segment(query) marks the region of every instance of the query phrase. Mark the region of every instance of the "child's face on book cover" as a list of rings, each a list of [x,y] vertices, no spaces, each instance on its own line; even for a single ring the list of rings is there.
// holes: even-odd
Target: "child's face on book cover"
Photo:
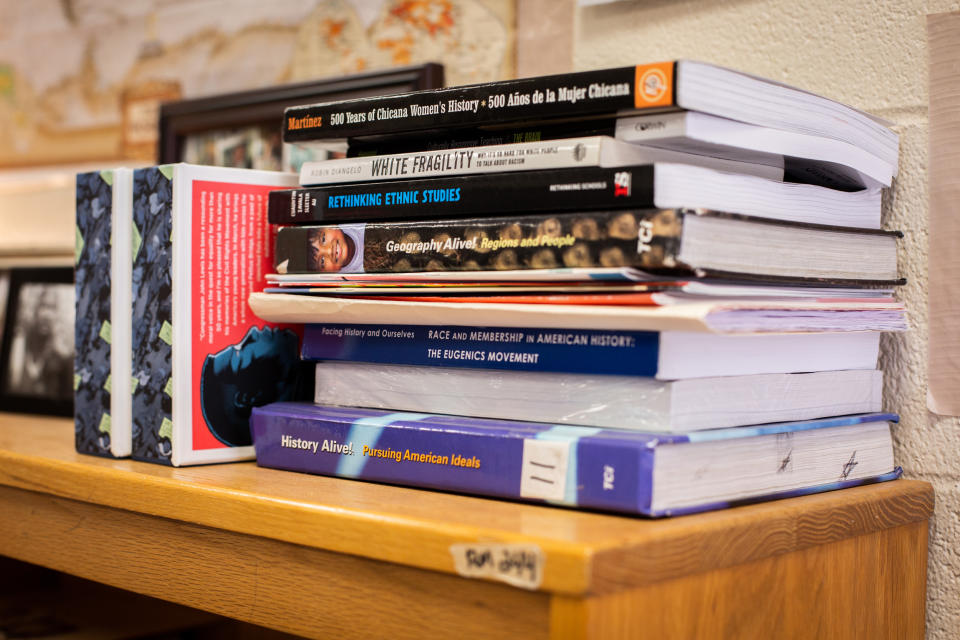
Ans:
[[[338,272],[349,262],[352,255],[352,248],[342,231],[336,228],[325,228],[313,232],[309,237],[309,247],[311,263],[315,271],[326,272]]]

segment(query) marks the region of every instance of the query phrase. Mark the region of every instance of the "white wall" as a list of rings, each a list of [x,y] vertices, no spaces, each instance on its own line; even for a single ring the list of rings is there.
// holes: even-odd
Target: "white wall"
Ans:
[[[927,636],[937,640],[960,638],[960,420],[935,416],[926,411],[927,287],[927,186],[928,102],[926,14],[960,9],[958,3],[912,0],[897,1],[865,0],[685,0],[642,0],[578,9],[575,26],[573,66],[579,70],[680,58],[709,61],[790,83],[892,120],[901,136],[900,175],[885,199],[885,227],[905,231],[899,254],[900,273],[910,281],[898,294],[907,305],[911,332],[884,340],[881,366],[886,373],[885,406],[903,416],[895,431],[896,455],[907,476],[932,482],[936,492],[936,512],[931,528],[928,580]]]

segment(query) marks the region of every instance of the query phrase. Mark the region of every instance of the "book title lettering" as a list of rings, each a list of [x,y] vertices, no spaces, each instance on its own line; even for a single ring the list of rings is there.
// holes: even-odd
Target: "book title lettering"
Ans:
[[[430,451],[426,452],[419,452],[408,449],[401,451],[390,448],[382,449],[363,445],[360,456],[394,460],[398,462],[410,462],[422,464],[434,464],[476,469],[481,468],[481,460],[475,455],[470,457],[454,452],[447,454],[441,454]],[[283,434],[280,440],[280,447],[301,450],[315,454],[328,453],[345,456],[352,456],[357,454],[353,442],[340,443],[333,439],[315,440],[310,440]]]
[[[381,121],[431,117],[453,113],[464,113],[477,114],[482,110],[492,110],[550,103],[565,103],[575,104],[582,101],[612,98],[632,95],[632,85],[627,82],[610,84],[601,82],[596,82],[583,86],[561,86],[499,94],[491,94],[483,99],[448,99],[429,104],[411,103],[396,107],[380,107],[362,111],[341,111],[329,113],[329,125],[333,127]],[[322,116],[315,117],[288,118],[288,130],[321,127]]]
[[[433,204],[445,202],[457,202],[461,200],[461,188],[453,188],[431,189],[400,191],[390,191],[356,194],[328,196],[327,201],[327,208],[331,209],[419,204]]]
[[[413,254],[434,252],[438,253],[461,250],[498,251],[505,248],[532,247],[555,247],[560,248],[572,246],[576,242],[576,238],[571,234],[559,236],[542,234],[527,238],[502,238],[494,239],[486,236],[469,238],[451,237],[446,237],[442,239],[433,238],[427,241],[407,242],[398,242],[390,239],[385,243],[384,248],[387,252]]]

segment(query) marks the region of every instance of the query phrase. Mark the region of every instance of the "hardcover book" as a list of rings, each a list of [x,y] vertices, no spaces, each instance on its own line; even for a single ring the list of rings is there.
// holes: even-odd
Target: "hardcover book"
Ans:
[[[455,176],[327,186],[270,192],[268,217],[273,224],[295,224],[380,221],[410,219],[447,218],[518,213],[555,212],[634,208],[700,208],[774,219],[876,229],[880,227],[881,207],[880,188],[847,192],[805,184],[794,184],[682,164],[661,163],[648,165],[611,168],[591,167]]]
[[[317,226],[281,227],[277,235],[276,272],[282,274],[321,272],[366,273],[458,271],[539,270],[561,267],[631,267],[669,275],[716,275],[818,281],[888,284],[897,283],[896,233],[840,227],[806,225],[700,210],[678,209],[642,209],[463,219]]]
[[[615,167],[662,162],[686,164],[779,180],[783,178],[782,158],[769,156],[765,157],[771,164],[744,161],[719,155],[692,154],[631,144],[606,136],[597,136],[536,142],[364,157],[345,158],[303,163],[300,173],[300,184],[304,186],[490,173],[513,172],[581,167]]]
[[[898,418],[891,414],[864,414],[804,422],[792,422],[676,434],[648,433],[416,413],[398,413],[356,408],[329,407],[303,403],[278,403],[254,409],[251,421],[258,464],[265,467],[495,497],[651,516],[665,516],[727,507],[744,502],[796,495],[897,478],[901,471],[894,467],[889,422]]]
[[[873,369],[726,376],[667,381],[640,376],[501,370],[323,361],[317,363],[314,400],[317,404],[442,414],[656,432],[684,432],[772,422],[793,421],[880,411],[882,407],[882,372]]]
[[[75,446],[78,452],[109,457],[127,457],[131,451],[130,356],[131,352],[130,249],[132,170],[119,168],[78,174],[76,178],[76,249],[75,282],[76,297],[74,375]]]
[[[175,466],[252,458],[253,451],[248,424],[251,406],[294,397],[299,339],[293,331],[259,321],[250,313],[245,301],[272,265],[266,210],[267,194],[274,189],[296,185],[294,174],[178,164],[135,170],[133,184],[134,245],[133,250],[133,458]]]
[[[488,125],[611,116],[655,111],[692,110],[761,126],[837,139],[857,146],[895,165],[899,137],[882,121],[838,102],[770,80],[697,61],[683,60],[514,80],[369,98],[363,98],[287,108],[283,122],[284,142],[353,138],[405,132]]]

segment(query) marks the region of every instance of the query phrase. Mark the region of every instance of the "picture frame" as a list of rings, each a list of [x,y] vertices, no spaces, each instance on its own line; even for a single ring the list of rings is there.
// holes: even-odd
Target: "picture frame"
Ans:
[[[161,104],[159,116],[158,163],[163,164],[181,162],[262,169],[296,171],[304,161],[327,158],[327,150],[317,145],[306,146],[284,144],[281,140],[281,125],[285,107],[443,87],[444,67],[436,62],[358,74]]]
[[[67,416],[73,416],[74,309],[75,303],[73,269],[69,267],[51,267],[47,268],[15,268],[8,271],[6,300],[2,334],[0,338],[0,411]]]

